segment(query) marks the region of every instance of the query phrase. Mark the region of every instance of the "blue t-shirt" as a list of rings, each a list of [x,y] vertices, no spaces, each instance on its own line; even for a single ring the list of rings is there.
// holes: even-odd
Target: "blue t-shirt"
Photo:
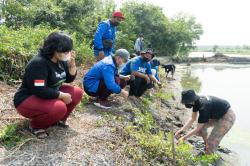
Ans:
[[[123,75],[129,75],[134,71],[135,71],[145,74],[152,75],[151,67],[149,62],[145,62],[141,56],[136,56],[138,57],[135,57],[126,63],[122,70],[121,70],[120,74]]]

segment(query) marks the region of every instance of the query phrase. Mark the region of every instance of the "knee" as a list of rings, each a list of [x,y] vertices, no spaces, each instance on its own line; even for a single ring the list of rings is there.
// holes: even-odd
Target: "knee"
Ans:
[[[72,102],[75,103],[79,103],[82,97],[84,92],[83,91],[82,89],[78,87],[74,87],[74,90],[72,96]]]
[[[52,116],[56,118],[60,119],[65,116],[66,112],[67,114],[67,109],[66,105],[63,101],[59,100],[56,102],[55,102],[51,109],[50,113],[49,111],[50,116]]]

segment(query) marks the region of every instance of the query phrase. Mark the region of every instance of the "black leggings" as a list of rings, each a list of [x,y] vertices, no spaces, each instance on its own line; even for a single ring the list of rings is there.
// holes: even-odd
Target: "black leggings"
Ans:
[[[134,96],[138,97],[142,96],[144,92],[148,89],[152,88],[153,86],[153,84],[151,83],[147,84],[146,80],[142,78],[138,77],[135,77],[135,80],[130,82],[129,84],[130,84],[129,96]]]

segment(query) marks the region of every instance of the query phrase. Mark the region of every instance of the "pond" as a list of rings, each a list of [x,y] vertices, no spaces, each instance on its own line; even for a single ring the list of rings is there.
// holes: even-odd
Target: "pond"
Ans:
[[[236,113],[237,118],[234,126],[224,138],[221,144],[238,153],[241,161],[241,166],[245,166],[250,165],[250,105],[250,76],[249,78],[250,70],[250,65],[241,65],[219,64],[192,64],[191,66],[187,67],[182,78],[182,82],[183,88],[193,88],[200,94],[216,96],[225,99],[230,102],[232,108]]]

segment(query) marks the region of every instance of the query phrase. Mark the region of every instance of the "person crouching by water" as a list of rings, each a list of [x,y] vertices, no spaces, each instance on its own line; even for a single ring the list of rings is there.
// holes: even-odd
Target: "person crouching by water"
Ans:
[[[128,51],[124,49],[118,49],[115,53],[115,55],[105,57],[105,58],[95,64],[94,65],[86,74],[83,79],[83,84],[85,92],[90,96],[95,97],[97,97],[97,101],[93,104],[100,108],[107,109],[111,108],[111,104],[108,100],[108,97],[113,93],[117,94],[121,94],[124,98],[128,98],[128,92],[122,89],[126,86],[126,80],[128,80],[131,78],[128,76],[119,76],[118,73],[118,67],[125,63],[128,59],[129,55]]]
[[[207,154],[214,153],[217,149],[217,148],[225,134],[230,130],[234,123],[236,118],[235,114],[230,105],[227,101],[213,96],[200,96],[196,94],[194,90],[186,90],[182,92],[182,96],[181,103],[185,105],[186,108],[192,108],[193,111],[192,116],[188,122],[179,130],[175,134],[176,137],[180,135],[182,132],[190,127],[196,119],[198,114],[199,114],[197,127],[189,132],[188,134],[180,138],[178,142],[185,140],[193,135],[197,135],[202,137],[206,146],[205,147],[205,153]],[[208,137],[207,129],[212,126],[213,128],[209,136]]]
[[[16,93],[14,97],[14,104],[19,114],[32,120],[29,127],[30,132],[41,139],[49,136],[45,129],[53,125],[64,127],[69,127],[66,123],[67,118],[81,100],[84,91],[80,88],[68,85],[63,85],[63,83],[69,83],[75,80],[76,74],[75,53],[73,50],[73,42],[70,36],[69,36],[63,32],[53,32],[45,39],[44,43],[37,56],[33,57],[26,66],[24,75],[21,86]]]

